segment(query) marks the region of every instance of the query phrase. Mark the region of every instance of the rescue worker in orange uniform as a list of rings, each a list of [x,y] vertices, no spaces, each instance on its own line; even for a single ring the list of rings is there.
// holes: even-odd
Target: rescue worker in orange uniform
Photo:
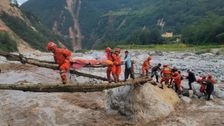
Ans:
[[[113,65],[109,65],[107,68],[106,72],[107,74],[107,78],[110,83],[112,82],[111,75],[111,73],[115,81],[116,77],[115,74],[113,73],[116,73],[111,71],[114,69],[116,70],[117,69],[112,67],[114,67],[114,63]],[[110,47],[107,47],[105,50],[107,60],[109,60],[113,62],[115,61],[116,56],[112,51]]]
[[[169,84],[169,80],[171,79],[171,71],[172,69],[167,65],[163,65],[163,67],[161,71],[161,77],[162,77],[160,81],[161,87],[159,87],[163,89],[163,82],[165,82],[165,84]]]
[[[150,57],[149,57],[143,62],[142,67],[142,76],[146,75],[147,77],[149,73],[149,69],[151,68],[151,66],[150,62],[152,58]]]
[[[121,63],[120,52],[120,48],[115,48],[115,57],[114,64],[112,72],[115,76],[115,82],[119,82],[119,80],[120,82],[119,77],[121,73]]]
[[[182,78],[181,80],[182,77],[180,73],[179,72],[175,72],[175,74],[174,72],[172,76],[173,82],[175,85],[175,92],[177,92],[180,97],[181,93],[181,82]]]
[[[174,66],[171,70],[171,76],[172,76],[176,73],[174,72],[178,72],[178,69],[175,67]],[[173,77],[172,79],[171,77],[170,82],[168,86],[168,87],[172,87],[173,85]]]
[[[54,55],[55,64],[56,62],[59,66],[60,74],[62,81],[63,84],[66,84],[67,83],[67,79],[66,75],[70,67],[71,55],[72,55],[71,51],[67,50],[68,49],[57,48],[57,45],[51,41],[50,41],[47,46],[48,50],[52,52]]]
[[[205,94],[206,92],[206,81],[205,83],[206,79],[206,76],[202,76],[201,78],[196,81],[201,85],[200,90],[200,92]]]
[[[210,73],[207,78],[207,80],[211,82],[213,85],[217,83],[218,82],[214,79],[213,78],[213,77]]]
[[[202,78],[196,81],[202,86],[200,88],[200,92],[204,94],[205,95],[207,95],[207,100],[210,100],[210,97],[214,90],[214,84],[216,84],[216,80],[213,79],[212,75],[208,75],[206,79],[206,76],[202,76]]]

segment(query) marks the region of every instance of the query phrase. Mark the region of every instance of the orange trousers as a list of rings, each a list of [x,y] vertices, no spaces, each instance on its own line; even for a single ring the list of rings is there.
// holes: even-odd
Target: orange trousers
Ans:
[[[148,67],[142,67],[142,75],[148,75],[149,73]]]
[[[164,81],[166,85],[167,83],[168,85],[170,78],[171,80],[171,76],[168,74],[166,74],[161,78],[160,83],[161,84],[163,84]]]
[[[116,65],[118,66],[115,65],[111,65],[113,66],[108,66],[107,69],[107,78],[109,82],[113,81],[111,79],[111,73],[113,77],[115,82],[118,82],[119,81],[119,77],[121,73],[121,65]]]
[[[113,67],[115,66],[111,65],[113,66],[108,66],[107,69],[106,74],[107,72],[107,78],[110,83],[112,81],[111,77],[111,73],[115,81],[116,78],[114,72],[113,73],[114,68]]]
[[[117,80],[115,81],[117,82],[121,81],[119,79],[119,77],[121,73],[122,68],[121,70],[121,65],[117,65],[119,66],[116,66],[116,70],[115,75]]]
[[[202,84],[201,83],[200,92],[202,93],[206,93],[206,86]]]
[[[66,75],[70,67],[70,63],[68,62],[67,62],[63,63],[63,64],[59,66],[60,74],[63,84],[66,84],[67,82],[67,76]]]
[[[181,84],[175,84],[175,91],[179,94],[177,95],[181,95]]]

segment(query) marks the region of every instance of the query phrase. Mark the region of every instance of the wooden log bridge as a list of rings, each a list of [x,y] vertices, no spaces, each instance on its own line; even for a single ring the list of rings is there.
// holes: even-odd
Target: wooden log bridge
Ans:
[[[11,61],[20,61],[25,64],[28,63],[28,64],[34,62],[45,63],[54,65],[58,66],[57,65],[55,62],[49,61],[39,60],[37,59],[24,57],[22,54],[16,55],[18,54],[7,53],[9,52],[0,51],[0,56],[3,56],[7,59]],[[100,64],[96,65],[86,64],[88,65],[83,66],[89,68],[104,68],[108,66],[106,65]]]
[[[96,92],[114,88],[121,87],[121,86],[134,85],[144,84],[149,81],[151,81],[151,79],[150,78],[142,77],[140,78],[136,78],[135,80],[131,80],[124,82],[114,83],[94,84],[90,84],[86,83],[82,84],[70,84],[66,85],[60,84],[15,84],[0,84],[0,90],[17,90],[35,92]],[[19,61],[25,64],[25,63],[33,65],[40,67],[49,68],[54,70],[58,70],[58,65],[51,62],[38,60],[37,59],[27,58],[22,55],[11,54],[9,53],[4,52],[0,52],[0,56],[4,56],[5,57],[9,60],[14,61]],[[70,73],[75,74],[79,76],[85,76],[83,77],[93,78],[105,81],[107,81],[107,79],[103,77],[98,76],[84,73],[79,72],[75,70],[70,70]]]
[[[153,79],[147,78],[137,78],[134,80],[129,80],[125,82],[114,83],[96,84],[71,84],[65,85],[59,84],[55,85],[51,84],[0,84],[0,90],[16,90],[34,92],[99,92],[105,90],[130,85],[140,85],[152,80]]]
[[[0,56],[2,56],[7,57],[5,58],[11,61],[19,61],[24,64],[29,64],[34,65],[39,67],[50,68],[48,69],[58,70],[59,68],[57,64],[55,64],[52,62],[39,60],[31,58],[27,58],[20,54],[20,55],[13,54],[5,52],[0,51]],[[107,81],[107,78],[106,78],[99,76],[94,75],[80,72],[73,69],[70,69],[70,73],[73,74],[80,76],[91,78],[98,79],[98,80]],[[93,68],[95,67],[93,66],[92,66]]]

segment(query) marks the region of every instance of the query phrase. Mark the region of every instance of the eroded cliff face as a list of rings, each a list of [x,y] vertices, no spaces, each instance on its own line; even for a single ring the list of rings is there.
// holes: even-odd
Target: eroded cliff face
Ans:
[[[73,10],[74,11],[71,11],[73,19],[74,24],[73,25],[73,32],[74,30],[73,35],[74,35],[73,37],[73,41],[74,49],[81,49],[81,41],[82,37],[81,33],[78,19],[81,7],[81,0],[75,0],[73,4],[74,5]]]
[[[66,0],[66,7],[65,5],[66,10],[61,10],[61,11],[57,19],[54,21],[52,30],[56,33],[60,35],[65,35],[70,36],[68,37],[72,39],[73,48],[74,50],[81,49],[82,47],[81,40],[82,42],[82,37],[79,25],[79,23],[78,19],[81,6],[81,0]],[[66,13],[67,10],[69,14],[69,16]],[[71,20],[70,17],[68,17],[71,16]],[[67,23],[70,22],[69,24]]]

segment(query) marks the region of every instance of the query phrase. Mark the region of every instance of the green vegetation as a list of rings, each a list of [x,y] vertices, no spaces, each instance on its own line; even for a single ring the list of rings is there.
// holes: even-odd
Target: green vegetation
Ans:
[[[36,30],[49,40],[53,40],[54,42],[59,41],[64,45],[71,50],[72,50],[72,43],[70,38],[62,36],[60,36],[54,33],[48,28],[44,25],[43,25],[39,19],[40,18],[38,18],[31,13],[26,11],[23,11],[23,14],[25,14],[27,18],[28,18],[32,25],[33,26],[34,26]]]
[[[32,48],[38,49],[43,51],[46,50],[46,46],[50,39],[51,40],[61,40],[63,43],[62,39],[60,39],[60,37],[56,35],[54,35],[41,24],[36,19],[34,16],[29,15],[31,19],[32,16],[34,18],[30,20],[32,23],[33,24],[28,24],[28,23],[16,17],[8,15],[9,14],[3,13],[0,18],[5,22],[7,26],[11,29],[19,36],[24,40],[30,44]],[[72,46],[68,46],[66,47],[70,47]],[[65,44],[68,45],[70,44]]]
[[[160,34],[166,31],[171,32],[177,35],[182,35],[182,41],[186,44],[200,44],[198,45],[207,44],[224,44],[224,4],[223,0],[148,0],[82,0],[80,15],[79,20],[81,31],[84,37],[83,42],[83,46],[86,48],[101,48],[107,45],[128,44],[141,44],[146,45],[150,44],[167,43],[168,40],[161,39]],[[21,7],[24,9],[32,12],[38,15],[43,22],[52,27],[54,22],[57,18],[56,18],[64,8],[66,2],[61,0],[55,0],[45,2],[45,0],[30,0]],[[158,26],[157,22],[162,19],[166,23],[163,28]]]
[[[11,38],[10,37],[8,34],[9,33],[0,32],[0,50],[3,51],[10,51],[8,52],[13,51],[17,51],[17,45],[15,41],[16,40],[14,40]]]
[[[163,38],[161,36],[161,32],[157,29],[153,29],[150,31],[149,29],[145,28],[143,29],[137,30],[133,33],[132,34],[127,40],[128,43],[126,44],[130,43],[141,44],[141,45],[154,44],[161,44],[163,40]]]
[[[73,24],[72,17],[68,10],[65,8],[66,4],[66,0],[51,0],[46,2],[46,0],[30,0],[20,7],[24,10],[24,11],[33,13],[35,15],[39,17],[40,21],[46,25],[51,30],[54,25],[55,21],[60,21],[62,22],[58,22],[58,27],[60,32],[64,35],[68,35],[68,28]]]
[[[211,1],[205,0],[166,0],[168,1],[160,0],[118,0],[111,1],[107,0],[100,0],[94,1],[86,0],[81,4],[87,8],[81,9],[80,19],[80,23],[82,31],[85,37],[83,42],[88,44],[86,45],[91,45],[100,38],[102,44],[106,42],[120,43],[121,41],[126,42],[122,44],[131,44],[129,43],[140,44],[166,43],[166,40],[162,40],[158,34],[165,31],[174,32],[174,34],[182,34],[183,40],[185,43],[194,44],[202,44],[217,43],[222,44],[224,43],[222,31],[223,30],[222,18],[224,10],[223,8],[224,4],[223,0],[215,0]],[[157,26],[157,20],[162,19],[166,22],[163,30]],[[150,37],[149,32],[154,31],[154,29],[158,29],[156,34]],[[90,11],[92,16],[84,16]],[[211,20],[210,25],[206,19],[206,18]],[[149,30],[145,30],[140,30],[146,27]],[[212,13],[218,16],[211,16],[211,12]],[[204,37],[208,35],[208,32],[210,37]],[[91,17],[91,20],[87,19]],[[191,38],[194,36],[196,38]]]
[[[8,27],[9,27],[23,39],[28,42],[29,42],[30,45],[34,48],[44,50],[42,49],[48,40],[47,38],[46,38],[41,34],[36,31],[30,27],[22,20],[16,17],[11,16],[5,13],[1,17]]]
[[[90,52],[90,50],[84,49],[80,50],[76,50],[73,52],[78,53],[86,53]]]
[[[183,37],[183,41],[185,41],[185,43],[196,44],[207,44],[212,42],[218,44],[224,44],[224,16],[220,16],[213,14],[209,14],[208,16],[199,20],[199,21],[189,25],[189,26],[184,29],[182,33]]]
[[[156,51],[189,51],[193,52],[200,53],[210,52],[212,48],[213,49],[224,49],[224,45],[189,45],[181,43],[177,44],[160,44],[144,45],[120,45],[116,46],[119,47],[123,49],[142,49]]]

